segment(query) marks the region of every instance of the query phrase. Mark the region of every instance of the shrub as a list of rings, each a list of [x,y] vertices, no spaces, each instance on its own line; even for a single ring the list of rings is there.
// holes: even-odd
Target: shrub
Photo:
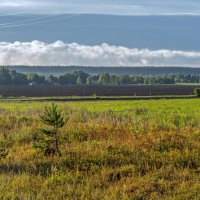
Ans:
[[[4,149],[0,149],[0,159],[5,158],[7,155],[8,154],[6,150]]]
[[[200,88],[195,88],[194,90],[194,94],[197,95],[195,96],[199,98],[200,96]]]
[[[118,181],[122,179],[122,178],[133,177],[136,173],[136,171],[134,165],[127,165],[122,167],[110,169],[102,171],[103,177],[104,175],[106,180],[111,182],[114,181]]]

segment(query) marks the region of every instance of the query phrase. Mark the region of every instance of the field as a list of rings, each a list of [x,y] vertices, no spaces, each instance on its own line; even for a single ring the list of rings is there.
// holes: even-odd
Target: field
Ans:
[[[200,99],[179,99],[176,100],[110,101],[60,102],[56,103],[63,112],[70,119],[60,131],[60,137],[62,157],[46,157],[37,149],[33,148],[33,139],[38,133],[38,129],[43,126],[39,117],[45,106],[50,106],[51,102],[0,102],[0,148],[5,148],[8,154],[0,160],[0,200],[42,200],[91,199],[98,200],[102,199],[109,200],[113,199],[132,200],[160,199],[165,200],[200,200]]]
[[[49,96],[53,97],[64,96],[91,96],[95,95],[100,96],[149,96],[178,95],[193,95],[195,87],[196,88],[200,86],[196,85],[137,85],[115,86],[51,86],[39,85],[37,86],[0,86],[0,96],[5,97],[18,97],[22,96],[31,97],[45,97]]]

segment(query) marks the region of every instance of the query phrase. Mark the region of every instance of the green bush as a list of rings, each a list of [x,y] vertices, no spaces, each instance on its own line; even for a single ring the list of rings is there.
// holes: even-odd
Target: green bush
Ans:
[[[200,88],[195,88],[194,90],[194,94],[197,95],[195,96],[199,98],[200,96]]]

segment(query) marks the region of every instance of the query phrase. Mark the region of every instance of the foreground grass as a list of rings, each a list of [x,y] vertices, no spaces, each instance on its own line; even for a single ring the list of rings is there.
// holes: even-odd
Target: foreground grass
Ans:
[[[34,199],[38,200],[55,199],[132,199],[136,200],[151,199],[186,199],[200,199],[200,100],[196,99],[190,100],[168,100],[146,101],[118,101],[58,103],[59,107],[71,118],[68,123],[61,131],[61,143],[62,157],[45,157],[32,147],[32,140],[38,133],[37,129],[41,126],[39,115],[46,104],[51,105],[47,102],[37,103],[0,103],[0,145],[8,149],[8,156],[0,161],[0,199]]]

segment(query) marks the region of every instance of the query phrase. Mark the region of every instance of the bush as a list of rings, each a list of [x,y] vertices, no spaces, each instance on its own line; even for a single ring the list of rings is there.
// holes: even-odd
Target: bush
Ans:
[[[8,154],[6,150],[4,149],[0,149],[0,159],[3,158],[5,158],[7,155]]]
[[[195,88],[194,90],[194,94],[197,95],[195,96],[199,98],[200,96],[200,88]]]

